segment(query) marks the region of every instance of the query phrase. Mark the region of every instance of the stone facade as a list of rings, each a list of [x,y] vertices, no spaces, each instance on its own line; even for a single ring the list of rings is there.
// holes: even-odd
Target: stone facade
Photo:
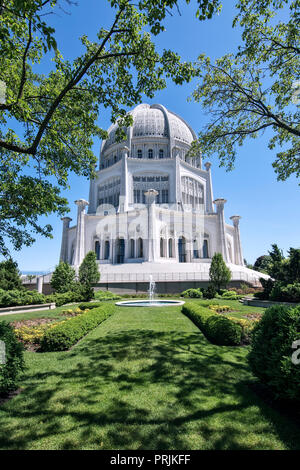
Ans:
[[[195,133],[183,119],[160,105],[141,104],[131,111],[134,125],[126,129],[127,137],[126,141],[118,142],[116,137],[117,125],[112,125],[108,131],[108,139],[102,143],[98,170],[96,178],[90,182],[89,202],[81,199],[74,201],[78,207],[76,226],[70,226],[70,218],[63,218],[63,232],[60,259],[78,268],[86,253],[91,250],[95,251],[101,273],[122,273],[122,280],[126,282],[126,272],[139,271],[142,263],[144,273],[183,271],[178,266],[187,265],[183,272],[201,271],[201,265],[205,264],[205,273],[214,253],[220,252],[232,270],[245,271],[239,229],[239,216],[232,216],[233,225],[226,224],[224,214],[225,199],[214,199],[212,183],[211,164],[207,161],[202,169],[202,154],[192,157],[188,154],[192,141],[196,139]]]

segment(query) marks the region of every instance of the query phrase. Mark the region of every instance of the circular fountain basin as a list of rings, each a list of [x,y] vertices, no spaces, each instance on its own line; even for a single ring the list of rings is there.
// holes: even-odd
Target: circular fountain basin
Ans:
[[[182,305],[186,302],[182,301],[174,300],[149,300],[145,299],[147,300],[136,300],[117,302],[116,304],[117,306],[138,307],[153,307],[172,306],[177,306]]]

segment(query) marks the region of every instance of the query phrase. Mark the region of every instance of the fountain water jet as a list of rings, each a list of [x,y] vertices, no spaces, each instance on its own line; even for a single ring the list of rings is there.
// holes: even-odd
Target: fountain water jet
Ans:
[[[155,294],[156,285],[152,275],[150,275],[149,290],[148,289],[150,303],[153,303]]]
[[[136,300],[117,302],[116,304],[117,306],[140,307],[155,307],[183,305],[185,301],[171,300],[155,300],[155,292],[156,284],[154,280],[152,275],[150,275],[149,287],[148,291],[149,297],[149,299],[141,300]]]

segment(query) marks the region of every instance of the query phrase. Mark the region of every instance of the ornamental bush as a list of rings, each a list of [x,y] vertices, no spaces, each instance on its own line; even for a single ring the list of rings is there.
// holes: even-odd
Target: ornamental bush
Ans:
[[[209,285],[206,289],[203,290],[203,297],[206,299],[212,299],[216,297],[217,292],[213,285]]]
[[[59,351],[66,350],[75,344],[91,330],[96,327],[114,313],[115,307],[113,304],[104,304],[97,308],[84,312],[80,315],[78,315],[58,324],[52,328],[46,331],[41,342],[41,347],[42,351]]]
[[[295,308],[281,305],[277,305],[266,309],[261,319],[257,324],[252,333],[251,350],[248,357],[250,366],[253,372],[259,379],[263,383],[268,386],[273,393],[275,398],[280,398],[285,400],[300,401],[300,365],[292,362],[292,355],[294,351],[292,347],[293,342],[300,339],[300,306]]]
[[[4,342],[5,350],[5,363],[2,363],[4,358],[0,356],[1,359],[0,364],[0,394],[4,395],[17,389],[20,375],[24,369],[23,346],[17,339],[12,326],[8,323],[3,321],[0,324],[0,341]]]
[[[74,288],[74,290],[63,293],[58,293],[52,294],[46,297],[47,302],[55,302],[57,308],[68,303],[81,302],[85,300],[85,298],[80,290],[81,289]]]
[[[239,345],[242,341],[242,326],[235,322],[200,305],[186,303],[182,308],[182,312],[192,320],[199,328],[209,341],[215,344],[222,345]]]
[[[186,290],[181,293],[181,296],[187,298],[203,298],[203,294],[201,290],[199,289],[195,289],[191,288]]]
[[[5,291],[2,289],[0,289],[0,307],[6,307],[22,305],[30,305],[41,304],[46,303],[47,299],[44,295],[34,290],[30,291],[24,288],[25,289],[19,290],[16,289],[12,290]]]
[[[100,301],[105,300],[117,300],[121,299],[121,296],[109,291],[102,291],[100,290],[96,292],[95,291],[94,298]]]
[[[300,302],[300,283],[297,283],[289,284],[285,286],[282,282],[278,281],[276,281],[269,295],[269,299],[271,300],[287,302]]]
[[[224,299],[231,300],[237,300],[241,298],[243,296],[238,295],[235,291],[227,290],[224,292],[223,292],[221,297]]]

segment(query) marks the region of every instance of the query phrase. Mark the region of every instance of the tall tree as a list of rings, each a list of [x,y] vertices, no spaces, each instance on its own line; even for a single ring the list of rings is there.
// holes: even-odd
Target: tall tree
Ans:
[[[85,34],[81,40],[86,52],[71,62],[63,58],[58,48],[54,30],[47,22],[48,15],[61,4],[57,0],[0,0],[0,214],[0,252],[7,254],[7,237],[17,250],[24,244],[29,245],[34,242],[34,234],[38,233],[50,237],[52,228],[49,224],[43,227],[38,223],[39,216],[55,212],[60,215],[68,211],[66,199],[61,196],[60,189],[68,187],[68,176],[70,172],[93,178],[96,157],[91,150],[93,138],[105,138],[107,134],[97,123],[100,107],[112,109],[112,121],[119,121],[118,139],[123,137],[122,126],[131,124],[132,120],[126,113],[125,109],[141,101],[142,94],[152,98],[155,91],[166,87],[166,77],[171,77],[178,85],[190,80],[194,72],[191,64],[180,61],[180,56],[171,50],[164,50],[160,55],[156,50],[152,38],[163,30],[163,21],[168,11],[177,6],[177,0],[138,0],[107,0],[107,8],[114,10],[114,18],[110,26],[102,25],[97,34],[97,41],[91,42]],[[201,20],[211,17],[220,7],[219,0],[197,0],[198,6],[197,15]],[[38,73],[36,65],[40,63],[45,64],[51,69],[47,75]],[[71,6],[75,3],[70,0],[66,0]]]
[[[51,278],[51,284],[52,288],[54,288],[56,292],[61,293],[71,291],[74,286],[76,273],[74,269],[67,263],[61,261],[56,267]]]
[[[300,283],[300,249],[293,248],[291,247],[288,252],[289,257],[288,260],[288,267],[287,272],[288,270],[287,281],[290,283]]]
[[[226,265],[221,253],[215,253],[212,258],[209,274],[210,281],[214,288],[218,291],[223,287],[226,287],[230,281],[231,277],[231,271]]]
[[[200,55],[196,68],[200,82],[193,94],[194,101],[201,103],[210,116],[207,126],[200,132],[198,141],[194,143],[192,153],[200,148],[207,157],[217,153],[221,166],[226,166],[229,170],[233,168],[237,149],[248,137],[255,138],[259,136],[268,128],[272,133],[269,143],[269,149],[280,148],[273,166],[279,180],[286,180],[291,174],[300,175],[300,127],[299,100],[296,96],[300,88],[299,78],[300,58],[300,25],[299,20],[300,0],[291,1],[287,0],[239,0],[236,5],[237,11],[233,26],[239,25],[242,29],[242,39],[243,43],[235,54],[228,54],[218,59],[214,63],[204,55]],[[277,19],[280,13],[286,20]]]
[[[79,282],[82,284],[91,284],[89,285],[96,283],[100,280],[100,274],[96,260],[96,256],[95,252],[91,251],[86,254],[86,255],[81,264],[79,268]]]
[[[277,244],[272,244],[271,247],[272,249],[269,251],[270,261],[268,269],[268,273],[273,279],[281,281],[285,281],[286,277],[286,271],[285,269],[286,261],[282,251],[278,246]]]
[[[11,290],[16,289],[20,290],[22,287],[22,283],[17,263],[10,258],[0,263],[0,288],[6,290]]]
[[[271,260],[270,256],[266,255],[261,255],[263,256],[258,257],[255,262],[253,266],[253,269],[261,272],[268,273],[268,270]]]

